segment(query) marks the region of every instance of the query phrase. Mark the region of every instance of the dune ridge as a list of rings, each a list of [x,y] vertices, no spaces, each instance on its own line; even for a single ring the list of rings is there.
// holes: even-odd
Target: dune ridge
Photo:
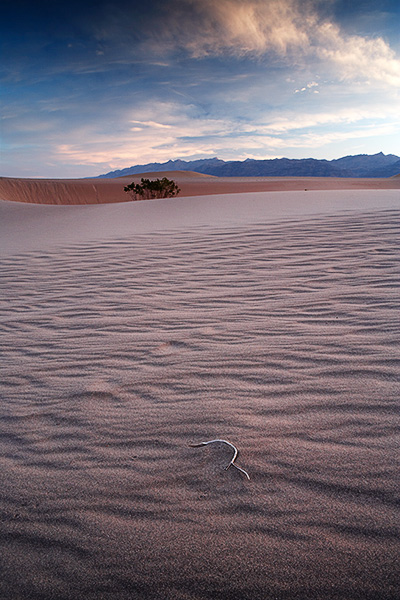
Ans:
[[[36,179],[0,178],[0,198],[3,200],[41,204],[69,205],[110,203],[130,201],[130,197],[123,190],[124,186],[133,181],[139,182],[141,177],[150,178],[160,178],[164,176],[174,179],[181,189],[180,195],[185,197],[216,194],[245,193],[271,191],[319,190],[392,189],[400,189],[400,179],[395,177],[385,179],[333,178],[308,177],[304,178],[288,177],[262,177],[220,178],[192,172],[179,171],[175,172],[163,172],[147,173],[113,179],[79,179],[75,180],[61,179]]]

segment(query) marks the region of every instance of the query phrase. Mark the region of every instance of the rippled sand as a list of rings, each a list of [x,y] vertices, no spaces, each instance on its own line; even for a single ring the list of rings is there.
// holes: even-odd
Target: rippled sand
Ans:
[[[399,589],[399,352],[400,204],[395,192],[379,192],[372,201],[358,192],[357,202],[336,191],[319,211],[314,205],[289,217],[276,211],[276,198],[265,212],[250,209],[253,196],[244,199],[227,218],[222,197],[171,223],[154,219],[168,206],[160,201],[120,207],[37,207],[2,203],[1,315],[0,495],[1,555],[0,597],[9,600],[41,599],[296,600],[395,600]],[[189,448],[190,443],[226,437],[240,448],[237,464],[250,473],[250,482],[236,469],[223,470],[232,455],[226,447]],[[182,211],[182,201],[169,204],[170,211]]]

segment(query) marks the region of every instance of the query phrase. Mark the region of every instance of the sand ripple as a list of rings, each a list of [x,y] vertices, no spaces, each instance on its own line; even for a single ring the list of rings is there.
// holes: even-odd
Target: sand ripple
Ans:
[[[212,599],[393,599],[398,592],[399,520],[398,450],[399,346],[399,211],[330,215],[296,222],[260,224],[253,227],[192,228],[170,233],[88,243],[9,256],[1,261],[2,295],[0,300],[1,364],[0,450],[1,598],[14,599]],[[191,449],[187,444],[218,437],[231,439],[241,451],[239,464],[251,474],[250,482],[234,469],[223,471],[227,456],[223,448]]]

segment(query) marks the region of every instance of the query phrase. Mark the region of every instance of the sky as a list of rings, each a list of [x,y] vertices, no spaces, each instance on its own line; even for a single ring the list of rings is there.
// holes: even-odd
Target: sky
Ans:
[[[217,157],[224,160],[299,158],[335,159],[345,155],[383,153],[400,155],[400,0],[207,0],[116,0],[79,1],[3,0],[0,28],[0,84],[1,104],[0,175],[12,177],[84,178],[135,165],[178,159],[188,160]]]

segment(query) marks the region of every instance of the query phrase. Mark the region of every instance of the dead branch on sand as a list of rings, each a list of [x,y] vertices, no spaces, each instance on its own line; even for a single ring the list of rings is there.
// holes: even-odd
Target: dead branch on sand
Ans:
[[[233,457],[229,463],[225,468],[226,471],[231,465],[241,472],[250,480],[248,473],[243,469],[237,466],[234,462],[238,454],[238,450],[233,444],[226,440],[220,439],[215,439],[210,441],[202,442],[195,444],[189,444],[190,447],[199,447],[207,445],[218,442],[226,444],[233,449],[234,453]]]

